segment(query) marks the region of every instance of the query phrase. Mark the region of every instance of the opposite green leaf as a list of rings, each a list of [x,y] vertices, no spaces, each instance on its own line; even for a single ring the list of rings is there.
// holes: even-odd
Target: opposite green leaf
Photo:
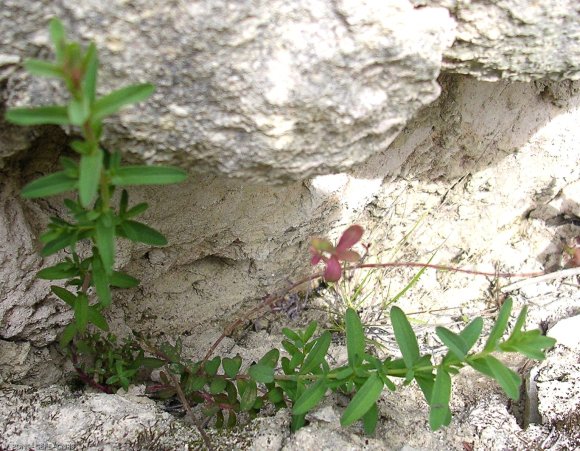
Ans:
[[[507,298],[504,302],[501,308],[496,321],[492,329],[484,347],[484,352],[490,352],[494,351],[499,341],[503,335],[506,329],[510,315],[512,307],[513,302],[511,298]]]
[[[109,283],[110,285],[109,279],[106,273],[101,259],[97,252],[92,259],[92,281],[96,291],[97,295],[102,306],[106,307],[110,306],[111,302],[111,293]]]
[[[71,278],[77,276],[79,272],[78,268],[69,262],[62,262],[53,266],[43,269],[37,273],[37,278],[47,280],[51,280],[66,279]]]
[[[493,356],[487,356],[485,360],[495,379],[500,385],[504,391],[511,399],[515,400],[519,399],[519,391],[521,383],[521,377],[512,370],[507,367]]]
[[[184,181],[187,177],[187,173],[183,170],[178,168],[161,166],[128,166],[119,168],[115,171],[111,178],[111,183],[116,186],[141,185],[158,185],[178,183]]]
[[[379,415],[377,403],[374,403],[368,411],[362,416],[364,430],[367,435],[373,435],[375,431],[378,420]]]
[[[139,285],[139,280],[125,273],[117,271],[113,271],[113,273],[109,281],[112,286],[119,288],[131,288],[135,287]]]
[[[381,395],[383,388],[383,384],[379,377],[375,374],[372,374],[357,392],[347,407],[342,416],[340,422],[343,427],[349,426],[350,425],[361,418],[369,411]]]
[[[90,106],[87,99],[83,97],[78,99],[74,98],[70,100],[67,109],[69,120],[72,125],[82,126],[89,116],[90,112]]]
[[[306,357],[299,374],[306,374],[319,367],[325,359],[328,349],[330,345],[332,336],[329,331],[325,331],[317,340],[316,343]]]
[[[365,348],[365,340],[363,327],[359,317],[355,310],[348,308],[345,315],[346,330],[347,348],[348,359],[349,365],[353,366],[357,365],[363,359]]]
[[[90,306],[88,312],[88,322],[93,324],[99,328],[104,331],[108,331],[109,327],[104,317],[94,306]]]
[[[121,223],[121,230],[127,238],[135,242],[139,242],[159,246],[167,245],[167,240],[161,233],[142,223],[131,220],[126,220]]]
[[[292,411],[294,415],[300,415],[305,414],[317,405],[324,396],[327,390],[327,386],[325,380],[321,378],[317,381],[309,386],[302,394],[296,402],[293,407]]]
[[[255,403],[257,396],[257,388],[256,384],[253,380],[249,380],[242,384],[239,383],[242,381],[238,381],[238,388],[241,396],[240,401],[240,410],[245,411],[252,409]],[[239,386],[243,385],[243,387]]]
[[[74,309],[75,317],[75,321],[77,329],[80,333],[84,332],[88,323],[88,312],[89,308],[88,299],[84,293],[80,293],[75,304]]]
[[[148,98],[155,90],[154,85],[148,84],[141,84],[128,86],[115,91],[97,100],[94,105],[92,119],[97,121],[115,113],[124,106],[142,101]]]
[[[46,61],[34,59],[25,60],[24,67],[30,74],[38,76],[48,77],[63,78],[63,70],[58,66]]]
[[[430,402],[430,410],[429,423],[432,430],[437,430],[441,427],[449,424],[451,420],[451,412],[449,407],[449,403],[451,394],[451,379],[448,373],[441,368],[438,368],[432,392],[432,396]]]
[[[59,340],[59,343],[62,348],[66,347],[72,340],[77,333],[77,327],[76,323],[73,322],[68,325],[64,330]]]
[[[111,276],[113,271],[115,255],[115,229],[112,224],[112,220],[110,212],[102,215],[97,222],[95,238],[96,243],[103,265],[103,269],[108,276]]]
[[[102,150],[97,148],[92,154],[86,154],[81,156],[79,168],[79,197],[81,205],[85,208],[89,206],[97,193],[100,180],[103,161],[103,154]]]
[[[54,286],[51,286],[51,291],[70,306],[70,307],[74,307],[75,304],[77,299],[77,296],[72,293],[64,288],[57,286],[52,285]]]
[[[98,61],[97,50],[95,44],[91,43],[87,50],[83,64],[85,68],[85,75],[82,88],[83,90],[83,96],[87,99],[89,106],[93,104],[96,97],[96,93],[98,65]]]
[[[273,382],[274,378],[274,370],[272,367],[261,364],[255,364],[248,369],[248,373],[251,378],[257,382],[265,383],[269,383]]]
[[[58,61],[61,62],[64,58],[64,49],[66,41],[66,35],[65,30],[63,25],[57,18],[53,18],[50,23],[49,28],[50,37],[55,47],[55,51]]]
[[[6,120],[14,124],[26,126],[51,124],[56,125],[69,125],[69,119],[66,107],[58,106],[43,106],[45,107],[26,108],[15,108],[9,109],[6,113]]]
[[[436,328],[436,333],[443,343],[449,348],[450,352],[454,355],[461,361],[463,361],[468,351],[467,345],[465,341],[462,337],[445,328],[440,326]]]
[[[222,361],[222,366],[226,375],[231,378],[235,378],[237,376],[242,363],[242,359],[240,355],[236,355],[236,357],[232,358],[224,358]]]
[[[23,197],[31,199],[33,198],[46,197],[59,194],[76,189],[77,185],[77,180],[69,177],[63,170],[37,179],[26,185],[23,189],[21,193]]]
[[[411,369],[415,363],[420,357],[420,352],[416,336],[404,312],[399,307],[393,306],[390,313],[392,325],[397,343],[400,349],[407,368]]]

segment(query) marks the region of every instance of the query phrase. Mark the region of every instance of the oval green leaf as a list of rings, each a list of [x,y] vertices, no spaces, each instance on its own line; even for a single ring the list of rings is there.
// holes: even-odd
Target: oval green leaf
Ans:
[[[347,407],[342,416],[340,422],[343,427],[349,426],[350,425],[364,416],[373,406],[380,396],[383,389],[383,384],[379,377],[375,374],[372,374],[357,392],[356,394]]]
[[[404,312],[399,307],[393,306],[390,313],[392,325],[397,343],[401,351],[406,367],[410,370],[413,366],[420,358],[420,352],[416,336]]]
[[[317,405],[324,396],[327,390],[326,380],[320,379],[312,384],[304,391],[300,397],[296,402],[293,407],[292,411],[294,415],[302,415],[308,412]]]
[[[306,357],[299,374],[306,374],[319,367],[325,359],[327,352],[331,342],[331,334],[329,331],[325,331],[316,341],[316,343]]]

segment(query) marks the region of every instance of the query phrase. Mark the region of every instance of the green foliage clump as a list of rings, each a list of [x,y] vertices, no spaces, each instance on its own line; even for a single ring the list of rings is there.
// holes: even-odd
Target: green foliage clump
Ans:
[[[51,217],[47,230],[39,237],[44,246],[40,253],[44,258],[67,248],[69,255],[60,262],[39,272],[38,278],[50,280],[65,280],[64,287],[53,285],[51,291],[74,310],[75,321],[67,326],[60,339],[61,346],[67,346],[75,336],[85,334],[89,323],[104,331],[110,329],[101,311],[112,302],[111,288],[129,288],[137,286],[139,281],[130,275],[114,270],[116,242],[117,237],[152,245],[165,245],[167,241],[163,235],[154,229],[133,219],[148,209],[146,202],[130,206],[128,191],[123,189],[116,208],[111,204],[116,189],[132,185],[167,184],[180,182],[186,179],[186,173],[178,168],[159,166],[122,166],[120,151],[109,152],[100,145],[104,119],[128,105],[145,100],[155,91],[151,84],[141,84],[124,87],[101,97],[97,96],[98,54],[92,42],[85,51],[78,43],[67,41],[64,27],[56,18],[50,22],[50,35],[55,48],[55,61],[27,60],[24,67],[33,75],[56,78],[63,82],[70,96],[68,104],[26,108],[14,108],[7,111],[6,119],[13,123],[26,126],[46,124],[69,125],[77,128],[83,138],[72,142],[70,146],[79,156],[78,160],[65,157],[60,158],[62,170],[33,181],[23,188],[22,195],[30,199],[52,196],[77,191],[78,197],[63,199],[69,218]],[[81,256],[77,246],[81,242],[90,242],[91,254]],[[97,302],[91,303],[90,288],[95,290]]]

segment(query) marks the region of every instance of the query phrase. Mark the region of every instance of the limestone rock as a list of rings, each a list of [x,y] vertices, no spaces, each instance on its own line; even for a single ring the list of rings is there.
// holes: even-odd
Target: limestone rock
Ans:
[[[74,37],[95,40],[105,67],[101,79],[104,91],[132,82],[147,81],[157,85],[157,94],[138,109],[124,110],[107,130],[106,145],[136,154],[145,161],[167,161],[201,172],[219,173],[248,180],[275,182],[304,179],[315,174],[343,171],[387,146],[419,108],[432,102],[439,94],[437,80],[443,51],[453,42],[454,22],[444,8],[414,9],[407,0],[328,1],[319,0],[244,2],[206,0],[192,4],[185,2],[169,3],[144,0],[134,7],[120,0],[106,5],[66,0],[49,4],[39,15],[34,1],[9,0],[3,3],[0,32],[5,53],[29,56],[47,55],[47,17],[53,14],[62,18]],[[49,102],[54,98],[49,84],[31,80],[20,73],[11,78],[8,105]]]
[[[555,80],[580,80],[580,6],[576,0],[493,0],[484,2],[455,0],[412,0],[417,5],[443,6],[448,8],[458,24],[456,40],[451,48],[446,51],[443,66],[445,71],[468,74],[481,80],[494,81],[505,79],[527,81],[545,78]]]
[[[58,449],[65,447],[72,449],[126,449],[130,450],[153,449],[177,449],[187,443],[193,445],[202,443],[193,427],[186,427],[169,414],[160,410],[156,405],[142,396],[128,395],[85,394],[80,397],[63,387],[53,386],[42,390],[34,391],[24,387],[3,388],[0,392],[0,419],[0,447],[4,449],[35,448]]]

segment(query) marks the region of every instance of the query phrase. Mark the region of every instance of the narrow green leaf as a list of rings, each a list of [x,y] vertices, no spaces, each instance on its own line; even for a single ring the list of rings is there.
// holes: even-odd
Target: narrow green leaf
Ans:
[[[110,279],[110,285],[119,288],[132,288],[138,286],[140,282],[139,280],[125,273],[117,271],[113,271],[113,273]]]
[[[295,432],[305,425],[305,414],[302,415],[294,415],[292,416],[291,425],[291,432]]]
[[[383,388],[383,384],[379,377],[375,374],[372,374],[357,392],[345,410],[341,418],[340,422],[343,427],[349,426],[350,425],[361,418],[371,409],[381,395]]]
[[[464,361],[468,349],[467,345],[465,341],[461,336],[456,334],[449,330],[444,327],[440,326],[436,328],[436,334],[441,340],[448,348],[451,353],[461,361]]]
[[[449,407],[449,403],[451,395],[451,378],[447,372],[442,368],[438,368],[432,392],[432,396],[430,402],[430,411],[429,422],[430,426],[433,431],[437,430],[443,426],[447,426],[451,420],[451,412]]]
[[[146,99],[152,95],[155,89],[154,85],[148,84],[139,84],[125,87],[115,91],[97,100],[94,105],[93,114],[93,120],[97,121],[115,113],[124,106],[142,101]]]
[[[55,47],[55,51],[58,61],[61,62],[64,58],[64,49],[66,41],[66,35],[63,24],[56,18],[53,18],[50,23],[49,28],[50,37]]]
[[[362,416],[364,430],[367,435],[373,435],[376,429],[376,426],[378,422],[378,407],[376,401],[367,412]]]
[[[303,334],[302,338],[305,344],[312,337],[318,326],[318,323],[315,321],[311,321],[306,328]]]
[[[40,253],[41,256],[46,257],[51,255],[70,245],[73,241],[74,237],[74,233],[68,232],[62,232],[59,236],[53,240],[48,242],[43,248]]]
[[[317,381],[309,386],[302,394],[296,402],[293,407],[292,412],[295,415],[300,415],[305,414],[317,405],[324,396],[327,390],[327,386],[325,380],[321,378]]]
[[[415,380],[419,386],[424,395],[427,402],[432,398],[433,389],[434,385],[435,377],[432,370],[428,372],[415,372],[414,376]]]
[[[97,222],[95,238],[96,243],[103,265],[104,272],[109,276],[112,275],[114,265],[115,253],[115,229],[112,224],[112,220],[110,212],[107,214],[103,214]]]
[[[68,325],[64,330],[59,340],[59,345],[60,343],[61,348],[65,348],[72,340],[76,334],[77,332],[77,327],[76,323],[73,322]]]
[[[66,289],[58,286],[51,286],[51,291],[62,300],[69,305],[69,306],[74,308],[77,298],[78,297]]]
[[[72,98],[69,102],[67,108],[67,113],[69,118],[70,124],[78,126],[82,126],[89,116],[90,112],[90,107],[88,103],[88,100],[84,98]]]
[[[65,279],[72,278],[79,275],[78,269],[73,263],[66,261],[68,262],[62,262],[50,267],[45,268],[37,273],[37,278],[47,280],[52,280]]]
[[[222,361],[222,366],[226,375],[231,378],[235,378],[237,376],[242,363],[242,359],[240,355],[236,355],[236,357],[232,358],[224,358]]]
[[[42,197],[46,197],[59,194],[76,189],[77,184],[77,180],[69,177],[63,170],[40,178],[33,181],[25,186],[22,191],[22,196],[29,199]]]
[[[131,208],[125,213],[124,217],[128,219],[137,216],[141,214],[149,208],[149,205],[146,203],[140,203]]]
[[[111,178],[111,183],[116,186],[141,185],[158,185],[179,183],[187,179],[187,172],[179,168],[163,166],[126,166],[118,169],[114,172]]]
[[[484,352],[490,352],[494,351],[499,341],[503,335],[507,327],[512,307],[513,302],[511,298],[507,298],[504,302],[501,308],[496,321],[492,329],[484,347]]]
[[[483,320],[481,317],[477,317],[466,326],[459,334],[464,341],[466,346],[466,352],[469,352],[476,343],[480,336],[483,328]]]
[[[86,208],[90,205],[97,193],[99,186],[103,161],[103,153],[101,149],[97,148],[92,154],[86,154],[81,156],[79,170],[79,197],[81,205]]]
[[[468,364],[477,371],[491,378],[494,378],[494,374],[488,366],[486,358],[479,357],[481,358],[468,358],[467,361]]]
[[[295,332],[288,328],[284,328],[283,327],[282,332],[287,338],[296,343],[297,342],[302,342],[301,337]]]
[[[238,381],[238,388],[241,395],[240,402],[240,410],[245,411],[252,409],[254,405],[257,398],[257,385],[253,380],[245,381],[246,382],[243,387],[243,391],[240,387],[240,381]]]
[[[521,383],[521,377],[512,370],[507,367],[493,356],[488,356],[485,358],[487,365],[493,374],[494,379],[498,382],[506,394],[513,400],[518,400],[520,393],[519,391]]]
[[[356,311],[351,308],[348,308],[345,315],[346,330],[347,350],[349,365],[354,366],[363,359],[365,348],[365,341],[364,332],[361,321]]]
[[[27,126],[51,124],[58,125],[69,125],[69,119],[66,107],[60,106],[44,106],[42,107],[32,107],[13,108],[8,110],[5,117],[7,121],[19,125]]]
[[[104,307],[110,306],[111,302],[111,295],[109,278],[106,273],[105,269],[103,265],[102,260],[98,253],[93,256],[92,263],[92,281],[94,286],[101,305]]]
[[[248,369],[248,373],[251,378],[257,382],[265,383],[269,383],[273,382],[274,378],[274,368],[263,364],[255,364]]]
[[[99,328],[104,331],[109,331],[109,327],[107,322],[103,315],[97,310],[95,306],[90,306],[88,312],[88,322],[93,324]]]
[[[31,74],[37,76],[48,77],[63,78],[63,70],[58,66],[46,61],[35,59],[29,59],[24,62],[24,66],[27,71]]]
[[[420,352],[416,336],[404,312],[399,307],[393,306],[390,313],[392,325],[397,343],[401,351],[405,364],[408,369],[411,369],[415,363],[420,357]]]
[[[85,332],[88,321],[88,312],[89,308],[88,299],[84,293],[80,293],[75,303],[74,309],[75,317],[75,321],[77,328],[77,330],[81,333]]]
[[[85,69],[85,74],[82,87],[83,91],[83,96],[88,100],[89,106],[93,104],[96,97],[96,93],[98,65],[98,59],[97,50],[95,44],[91,43],[88,48],[84,60],[83,65]]]
[[[135,242],[139,242],[159,246],[167,245],[167,240],[161,233],[142,223],[131,220],[126,220],[121,223],[121,229],[127,238]]]
[[[331,334],[329,331],[325,331],[317,340],[316,343],[312,349],[308,354],[305,359],[299,374],[306,374],[319,367],[325,359],[329,347],[331,342]]]
[[[522,333],[522,329],[525,324],[525,322],[527,314],[527,310],[528,310],[527,306],[524,306],[520,312],[517,318],[509,338],[508,337],[508,342],[511,338],[515,339]]]

